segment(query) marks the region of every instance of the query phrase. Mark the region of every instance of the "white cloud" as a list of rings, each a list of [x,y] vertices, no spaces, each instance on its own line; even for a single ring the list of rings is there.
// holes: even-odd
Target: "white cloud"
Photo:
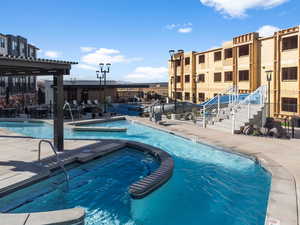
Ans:
[[[167,80],[167,72],[169,70],[165,67],[137,67],[134,71],[133,73],[129,74],[123,78],[127,81],[138,82],[156,82],[163,81]]]
[[[280,30],[280,28],[273,26],[269,25],[265,25],[263,26],[260,28],[259,28],[257,32],[258,32],[261,37],[264,37],[273,36],[273,34],[279,30]]]
[[[261,8],[266,9],[275,7],[288,1],[289,0],[200,0],[201,3],[207,6],[215,8],[215,10],[219,11],[224,14],[228,15],[231,17],[242,17],[246,15],[246,11],[249,9],[257,8]]]
[[[81,51],[84,52],[90,52],[96,50],[96,48],[92,47],[80,47]]]
[[[180,33],[188,33],[192,32],[192,28],[191,27],[188,27],[184,28],[179,28],[178,31]]]
[[[138,57],[132,58],[128,58],[121,54],[121,53],[119,50],[103,48],[100,48],[88,54],[84,55],[81,59],[82,62],[86,64],[93,65],[97,65],[101,62],[102,63],[128,63],[138,61],[142,61],[143,59]]]
[[[95,71],[99,69],[98,68],[94,66],[83,64],[80,64],[73,66],[80,69],[89,70]]]
[[[52,58],[56,58],[61,55],[61,53],[56,51],[47,51],[43,54],[47,57]]]
[[[192,25],[194,25],[190,22],[182,24],[170,24],[166,25],[166,27],[165,28],[169,30],[173,30],[175,29],[178,31],[176,32],[183,33],[188,33],[192,32]]]

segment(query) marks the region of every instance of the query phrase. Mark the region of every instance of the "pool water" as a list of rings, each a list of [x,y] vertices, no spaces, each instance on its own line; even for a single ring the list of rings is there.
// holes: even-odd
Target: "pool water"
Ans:
[[[65,128],[65,138],[73,138],[78,139],[82,138],[89,139],[105,138],[110,139],[127,139],[142,142],[163,149],[172,155],[175,163],[174,175],[167,183],[144,199],[136,200],[131,199],[127,209],[130,219],[117,218],[120,222],[114,222],[114,216],[109,213],[97,214],[98,221],[94,220],[90,221],[89,209],[87,206],[88,217],[87,224],[114,224],[173,225],[196,225],[200,224],[207,225],[263,225],[265,217],[271,178],[269,174],[259,165],[250,159],[222,151],[210,146],[192,142],[180,137],[129,121],[119,121],[115,122],[96,124],[90,126],[102,126],[127,127],[127,132],[74,132]],[[7,129],[30,136],[41,138],[52,138],[52,126],[45,124],[34,127],[27,126],[22,128],[22,123],[18,123],[19,127],[9,125],[0,122],[0,127],[6,125]],[[48,210],[47,206],[39,207],[40,211]],[[118,211],[118,204],[110,206]],[[98,210],[105,209],[104,205],[99,205]],[[110,205],[114,202],[108,201],[104,204]],[[104,187],[109,184],[105,183],[99,184]],[[109,218],[106,223],[102,218]],[[111,176],[115,173],[112,169]]]

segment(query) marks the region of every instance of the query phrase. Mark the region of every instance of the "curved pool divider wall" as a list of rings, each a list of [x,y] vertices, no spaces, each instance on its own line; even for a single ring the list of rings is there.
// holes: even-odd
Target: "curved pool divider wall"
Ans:
[[[77,126],[73,126],[71,129],[75,131],[85,131],[102,132],[126,132],[127,130],[127,128],[111,127],[91,127]]]
[[[72,122],[66,122],[65,124],[69,125],[78,126],[93,124],[109,122],[117,121],[122,120],[126,120],[126,117],[124,116],[118,116],[114,117],[111,117],[99,119],[84,120]]]
[[[68,209],[62,210],[52,211],[36,213],[29,213],[9,214],[0,214],[0,221],[1,225],[84,225],[85,212],[84,209],[80,208],[71,208],[73,209]]]
[[[158,148],[152,147],[152,146],[137,142],[130,141],[126,143],[126,146],[139,150],[152,155],[154,158],[160,162],[160,167],[149,175],[136,182],[129,187],[129,192],[133,199],[141,199],[145,197],[160,187],[169,180],[173,173],[174,166],[174,162],[171,156],[166,152]]]

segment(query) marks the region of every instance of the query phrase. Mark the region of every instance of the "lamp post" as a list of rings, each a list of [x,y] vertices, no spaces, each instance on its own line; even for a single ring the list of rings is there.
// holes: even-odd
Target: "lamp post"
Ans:
[[[271,70],[270,70],[266,71],[266,72],[268,84],[268,117],[271,117],[270,108],[270,83],[272,79],[272,73],[273,71]]]
[[[181,65],[182,57],[184,50],[178,50],[176,54],[175,50],[169,50],[171,66],[172,66],[173,63],[174,73],[174,79],[173,77],[174,92],[173,99],[174,97],[175,112],[176,114],[177,102],[177,78],[177,65]],[[177,54],[179,54],[179,58],[176,59],[175,56]]]
[[[106,97],[105,95],[106,81],[107,74],[110,73],[110,68],[111,64],[109,63],[103,64],[105,63],[101,63],[99,64],[100,68],[100,71],[96,71],[97,77],[100,81],[100,89],[101,87],[101,79],[103,79],[103,99],[104,109],[104,113],[106,113],[106,101],[105,97]],[[102,76],[100,74],[101,72]]]

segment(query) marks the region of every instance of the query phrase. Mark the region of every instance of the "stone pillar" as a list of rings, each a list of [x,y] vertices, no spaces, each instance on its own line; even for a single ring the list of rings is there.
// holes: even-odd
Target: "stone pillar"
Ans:
[[[63,151],[64,149],[64,117],[63,106],[64,102],[63,81],[63,75],[57,75],[53,76],[53,98],[54,126],[54,147],[55,147],[57,151]]]

